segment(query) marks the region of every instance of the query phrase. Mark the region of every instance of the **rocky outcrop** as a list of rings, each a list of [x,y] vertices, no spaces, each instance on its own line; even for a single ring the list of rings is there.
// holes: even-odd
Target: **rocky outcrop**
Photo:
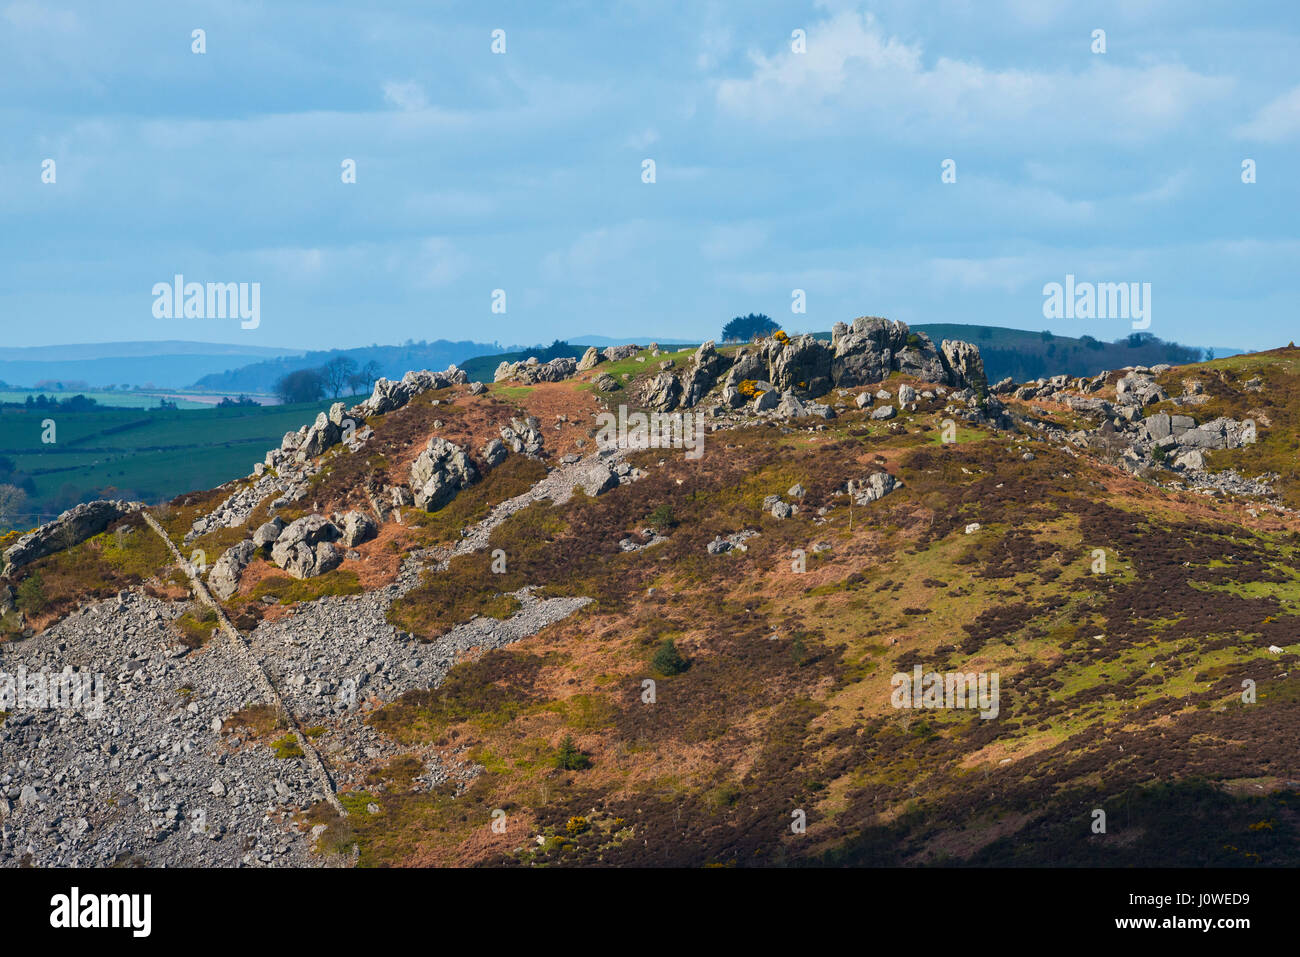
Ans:
[[[641,346],[633,344],[610,346],[603,350],[602,354],[607,361],[614,362],[634,356],[641,351]]]
[[[399,382],[382,378],[377,381],[371,396],[353,409],[359,418],[388,413],[404,406],[417,396],[426,392],[468,382],[467,374],[452,364],[445,372],[415,371],[407,372]]]
[[[277,517],[257,527],[252,537],[252,541],[256,547],[268,547],[274,545],[285,526],[283,520]]]
[[[619,476],[606,462],[596,462],[584,471],[579,478],[578,484],[588,496],[595,497],[619,485]]]
[[[806,407],[795,402],[782,402],[785,394],[801,400],[824,395],[834,387],[849,388],[883,380],[894,371],[942,386],[971,390],[982,395],[988,386],[978,348],[968,342],[945,340],[938,349],[925,333],[912,333],[906,324],[877,317],[860,317],[851,324],[835,323],[830,344],[809,335],[795,337],[773,336],[739,350],[731,360],[717,352],[712,342],[703,343],[683,376],[664,370],[643,385],[642,401],[650,410],[661,411],[697,406],[720,382],[719,396],[724,407],[738,410],[750,402],[755,412],[780,408],[799,416]],[[740,389],[745,382],[754,382],[753,388]],[[777,393],[772,398],[762,398],[764,392]]]
[[[207,583],[210,591],[219,599],[223,601],[231,597],[237,590],[242,573],[256,554],[258,546],[251,540],[244,540],[226,550],[212,567],[209,573]]]
[[[539,457],[543,450],[543,437],[536,417],[529,416],[522,420],[513,417],[510,426],[500,429],[501,439],[510,450],[534,458]]]
[[[5,572],[9,573],[47,555],[72,547],[102,532],[110,525],[125,516],[144,507],[143,503],[117,500],[98,500],[78,505],[64,512],[56,519],[22,536],[4,551]]]
[[[572,376],[578,369],[578,361],[570,357],[559,357],[544,363],[539,362],[536,357],[531,357],[514,363],[504,361],[499,364],[494,373],[494,382],[515,381],[530,385],[542,382],[557,382]]]
[[[494,438],[485,445],[481,452],[481,457],[485,463],[489,468],[493,468],[500,464],[506,459],[508,452],[502,440],[498,438]]]
[[[478,479],[477,472],[465,451],[458,446],[440,437],[430,438],[426,447],[412,464],[410,474],[413,499],[416,506],[432,512],[445,506],[460,490]]]
[[[855,483],[851,491],[855,502],[860,505],[866,505],[878,500],[900,487],[904,484],[895,478],[891,473],[883,471],[871,474],[865,481]]]
[[[971,343],[959,340],[943,340],[940,347],[941,356],[948,375],[947,380],[948,384],[958,388],[970,388],[982,393],[988,387],[987,378],[979,350]]]
[[[588,371],[596,366],[602,361],[602,356],[596,348],[593,346],[588,348],[577,365],[577,372],[583,372]]]
[[[783,340],[774,337],[763,340],[760,354],[767,371],[764,377],[783,393],[789,391],[804,396],[821,396],[831,389],[832,354],[830,348],[823,342],[808,334],[799,337]]]
[[[643,388],[641,397],[643,404],[650,409],[663,412],[670,411],[677,407],[682,397],[683,389],[681,379],[669,372],[660,372],[647,382]]]
[[[285,527],[272,548],[272,561],[295,578],[303,579],[313,577],[337,567],[342,562],[342,555],[333,543],[340,537],[340,529],[322,515],[309,515],[295,521]]]
[[[351,548],[368,540],[378,534],[378,525],[366,514],[358,510],[353,510],[335,519],[342,531],[338,542],[345,548]]]

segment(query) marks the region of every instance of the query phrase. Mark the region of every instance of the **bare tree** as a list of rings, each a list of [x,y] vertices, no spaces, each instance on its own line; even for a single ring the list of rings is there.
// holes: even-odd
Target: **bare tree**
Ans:
[[[23,489],[11,484],[0,484],[0,530],[10,527],[23,512],[27,501],[27,494]]]
[[[337,356],[323,365],[320,370],[326,388],[333,398],[337,399],[349,384],[349,380],[357,372],[357,363],[352,358],[345,356]]]

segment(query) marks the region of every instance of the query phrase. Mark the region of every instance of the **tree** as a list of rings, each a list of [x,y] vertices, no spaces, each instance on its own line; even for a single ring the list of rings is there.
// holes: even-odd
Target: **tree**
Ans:
[[[350,378],[356,373],[358,367],[355,360],[347,356],[336,356],[324,364],[319,370],[325,387],[333,398],[337,399],[343,392],[344,388],[348,386]]]
[[[756,337],[773,333],[780,327],[766,315],[751,313],[742,317],[738,316],[729,321],[722,329],[722,338],[724,342],[750,341]]]
[[[19,515],[23,512],[27,499],[27,494],[20,488],[11,484],[0,484],[0,531],[14,524]]]
[[[582,751],[578,749],[571,735],[566,735],[561,743],[556,755],[556,767],[565,770],[582,770],[590,767],[590,759]]]
[[[665,638],[658,646],[652,658],[651,663],[654,668],[663,675],[668,676],[679,674],[689,668],[689,662],[681,656],[672,639]]]
[[[302,369],[287,374],[276,381],[275,393],[285,404],[315,401],[321,399],[325,392],[325,382],[319,369]]]
[[[367,362],[356,372],[348,377],[348,385],[353,391],[353,395],[371,391],[373,384],[380,375],[381,368],[378,363],[372,359]]]

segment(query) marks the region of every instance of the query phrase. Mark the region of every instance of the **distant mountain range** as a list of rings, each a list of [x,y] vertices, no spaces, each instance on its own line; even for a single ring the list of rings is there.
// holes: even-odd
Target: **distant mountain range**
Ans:
[[[273,357],[294,355],[294,350],[237,344],[173,341],[137,341],[29,347],[0,347],[0,382],[16,387],[57,389],[60,382],[70,389],[101,388],[107,386],[145,386],[170,389],[184,388],[205,375],[262,361]]]
[[[341,354],[361,366],[375,361],[382,376],[398,378],[411,369],[443,369],[454,362],[476,379],[490,381],[496,365],[503,359],[516,360],[535,354],[544,359],[560,355],[581,355],[584,348],[656,341],[666,345],[672,337],[583,335],[541,346],[502,345],[496,342],[435,340],[345,349],[306,351],[235,344],[176,341],[126,342],[14,348],[0,348],[0,386],[71,391],[117,386],[196,390],[224,394],[270,394],[281,376],[299,369],[316,367]],[[1199,361],[1210,353],[1219,358],[1240,353],[1241,349],[1191,347],[1168,343],[1145,334],[1112,342],[997,327],[953,324],[917,324],[912,329],[928,334],[936,343],[945,338],[964,339],[979,345],[990,380],[1010,376],[1019,381],[1058,374],[1085,375],[1129,365]],[[829,331],[815,334],[829,339]]]

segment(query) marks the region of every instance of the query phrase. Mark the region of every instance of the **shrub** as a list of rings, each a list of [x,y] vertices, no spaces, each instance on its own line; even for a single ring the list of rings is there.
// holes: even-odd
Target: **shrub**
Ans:
[[[556,767],[563,770],[582,770],[590,767],[590,760],[587,755],[578,749],[571,735],[566,735],[560,745],[556,755]]]
[[[689,662],[681,656],[672,639],[666,637],[657,647],[651,661],[652,666],[659,672],[664,675],[670,676],[682,673],[689,667]]]
[[[678,523],[672,507],[667,503],[661,503],[648,516],[648,523],[657,530],[663,530],[675,527]]]
[[[296,737],[292,734],[287,734],[272,744],[276,759],[290,759],[303,757],[304,753],[299,745]]]
[[[740,382],[737,388],[739,393],[747,398],[751,398],[757,395],[762,390],[758,390],[756,381],[747,379]]]
[[[19,606],[23,611],[34,614],[38,614],[46,608],[48,603],[43,581],[40,572],[34,572],[19,584],[16,590],[17,601]]]

